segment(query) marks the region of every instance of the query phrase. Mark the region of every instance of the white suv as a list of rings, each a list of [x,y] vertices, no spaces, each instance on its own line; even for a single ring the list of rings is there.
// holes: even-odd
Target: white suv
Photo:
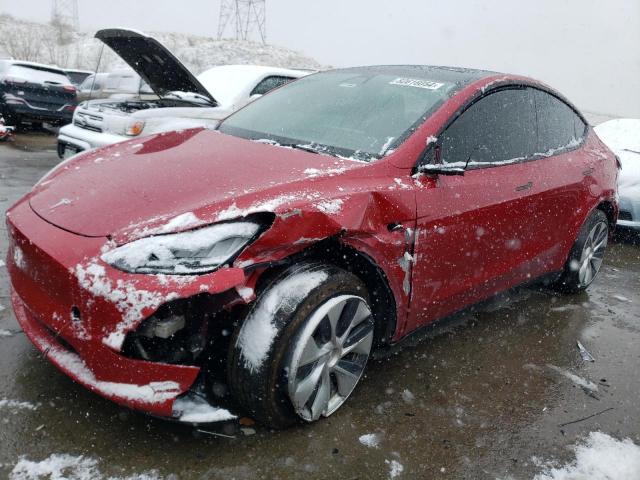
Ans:
[[[113,98],[90,100],[81,103],[75,111],[72,123],[60,129],[58,140],[58,156],[65,158],[81,151],[108,145],[140,136],[180,129],[200,127],[214,128],[231,113],[271,90],[310,73],[309,71],[260,66],[232,65],[214,67],[195,77],[177,58],[155,39],[134,31],[117,29],[100,30],[96,36],[117,53],[144,81],[154,94],[154,98]]]

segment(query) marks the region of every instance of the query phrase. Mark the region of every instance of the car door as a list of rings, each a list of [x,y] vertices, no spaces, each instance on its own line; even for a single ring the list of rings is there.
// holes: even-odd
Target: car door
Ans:
[[[539,253],[537,259],[538,263],[543,264],[546,270],[560,270],[566,260],[566,253],[575,240],[576,231],[586,214],[580,207],[589,203],[585,196],[591,195],[593,191],[592,185],[596,183],[592,176],[598,167],[600,156],[590,157],[580,149],[587,131],[585,123],[575,111],[563,101],[547,92],[533,88],[538,125],[538,135],[535,160],[532,164],[534,181],[536,185],[541,187],[541,194],[535,198],[536,223]]]
[[[487,94],[468,107],[447,127],[428,151],[424,162],[468,165],[465,174],[460,176],[437,175],[434,188],[417,189],[417,225],[412,283],[412,294],[408,328],[414,328],[467,306],[521,281],[527,275],[518,269],[530,254],[532,227],[528,220],[532,213],[530,198],[536,193],[528,160],[535,150],[537,137],[534,105],[531,93],[527,88],[508,88]]]

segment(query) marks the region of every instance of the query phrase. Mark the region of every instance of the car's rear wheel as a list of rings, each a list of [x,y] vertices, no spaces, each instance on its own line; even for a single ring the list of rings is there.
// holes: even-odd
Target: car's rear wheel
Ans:
[[[579,292],[589,287],[596,277],[601,268],[609,237],[609,223],[605,214],[600,210],[595,210],[589,217],[583,226],[570,253],[561,276],[555,285],[559,290],[569,293]]]
[[[357,277],[336,267],[317,264],[305,264],[287,270],[280,275],[262,292],[245,321],[237,330],[231,348],[229,360],[229,384],[236,398],[248,413],[261,423],[274,428],[284,428],[299,420],[311,422],[332,414],[343,405],[363,375],[373,343],[374,324],[365,287]],[[264,340],[272,340],[266,349]]]

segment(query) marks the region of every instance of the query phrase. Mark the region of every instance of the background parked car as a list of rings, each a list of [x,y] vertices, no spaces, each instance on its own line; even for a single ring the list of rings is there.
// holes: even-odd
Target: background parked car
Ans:
[[[94,72],[86,70],[68,69],[64,69],[65,72],[75,87],[79,87],[85,79]]]
[[[108,73],[90,74],[79,87],[78,97],[78,101],[81,102],[93,99],[120,98],[123,99],[133,99],[137,98],[146,99],[156,99],[158,98],[140,76],[130,69],[121,69]]]
[[[600,139],[619,157],[622,167],[618,182],[619,186],[620,208],[617,225],[623,229],[634,230],[640,233],[640,119],[615,119],[602,123],[594,128]]]
[[[65,124],[71,121],[77,102],[76,89],[63,69],[51,66],[29,62],[9,60],[0,60],[0,112],[5,118],[8,124],[18,127],[25,121],[36,125],[45,122],[53,124]]]
[[[231,113],[267,92],[297,78],[308,75],[309,71],[285,69],[276,67],[237,65],[213,67],[196,77],[169,51],[155,39],[136,32],[118,29],[100,30],[96,35],[134,69],[110,74],[104,79],[97,77],[96,81],[102,88],[93,92],[90,98],[104,98],[80,103],[72,123],[60,130],[58,140],[58,153],[61,158],[86,150],[119,142],[138,136],[186,128],[203,127],[214,128]],[[82,99],[87,98],[91,88],[89,76],[82,87]]]

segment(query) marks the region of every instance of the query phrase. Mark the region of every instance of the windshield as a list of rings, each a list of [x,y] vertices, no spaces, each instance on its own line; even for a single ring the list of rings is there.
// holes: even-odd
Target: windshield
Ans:
[[[406,139],[409,133],[450,95],[456,84],[422,78],[405,78],[392,73],[367,72],[359,70],[326,72],[301,79],[269,94],[230,117],[220,127],[221,132],[245,138],[265,140],[293,146],[310,147],[324,153],[364,160],[379,158]]]

